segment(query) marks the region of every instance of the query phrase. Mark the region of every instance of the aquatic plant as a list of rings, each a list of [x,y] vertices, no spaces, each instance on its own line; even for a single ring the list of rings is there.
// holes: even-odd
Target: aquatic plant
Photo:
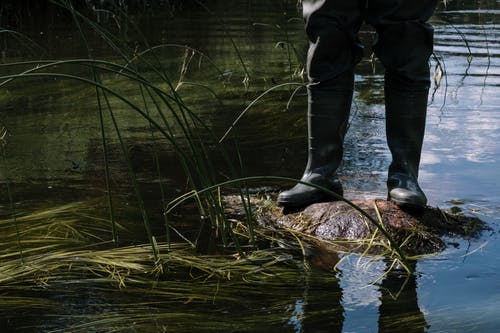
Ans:
[[[147,285],[159,280],[167,271],[174,275],[189,274],[191,278],[205,280],[212,277],[226,279],[237,276],[252,279],[257,279],[274,274],[273,267],[279,267],[281,263],[292,263],[296,260],[289,254],[280,255],[276,249],[267,249],[248,252],[240,256],[235,256],[234,252],[214,255],[201,254],[187,242],[164,242],[156,244],[156,251],[161,253],[161,257],[155,260],[152,245],[134,245],[114,247],[108,237],[108,220],[101,217],[99,213],[105,203],[99,199],[69,203],[49,209],[43,209],[23,216],[0,219],[0,227],[3,247],[0,253],[0,285],[17,285],[30,284],[45,285],[62,280],[72,281],[85,280],[108,282],[112,281],[121,288],[129,284]],[[133,232],[120,223],[116,227],[127,237],[134,237]],[[20,257],[16,249],[20,242],[23,246],[24,256]]]
[[[162,270],[164,266],[165,258],[175,246],[170,248],[170,234],[173,232],[186,241],[187,247],[197,247],[196,241],[183,236],[171,223],[169,216],[178,206],[189,200],[196,202],[201,221],[198,234],[205,232],[230,251],[243,255],[242,237],[234,232],[234,223],[228,219],[224,211],[223,191],[229,189],[240,194],[242,204],[246,212],[245,229],[249,236],[248,242],[252,247],[256,241],[253,212],[249,203],[248,186],[254,182],[271,181],[293,181],[288,178],[267,176],[244,177],[244,166],[233,162],[236,158],[227,152],[227,139],[240,120],[257,102],[272,92],[293,87],[290,94],[288,105],[297,92],[305,85],[299,81],[272,86],[249,103],[226,131],[221,138],[217,137],[202,119],[188,105],[181,94],[181,85],[192,85],[210,91],[217,100],[217,94],[208,86],[185,81],[184,78],[192,58],[196,56],[215,68],[218,73],[223,73],[209,57],[202,52],[191,47],[172,44],[151,46],[134,23],[119,6],[115,7],[116,19],[126,20],[118,25],[133,29],[140,38],[139,43],[143,49],[133,48],[109,29],[75,8],[71,0],[54,0],[51,2],[69,12],[87,50],[87,55],[82,59],[26,61],[2,64],[2,68],[8,68],[15,73],[0,76],[0,88],[22,79],[39,79],[52,78],[75,81],[94,89],[103,153],[104,175],[106,186],[108,212],[112,245],[120,247],[120,225],[115,217],[116,203],[112,192],[108,148],[113,137],[118,142],[149,242],[154,266],[146,271]],[[168,143],[175,152],[186,178],[186,193],[167,203],[159,159],[155,150],[155,165],[161,197],[166,206],[164,217],[166,243],[157,242],[162,235],[155,235],[125,140],[116,113],[125,111],[137,114],[149,128],[154,147]],[[180,48],[184,50],[184,57],[179,69],[179,77],[176,83],[172,78],[155,52],[160,48]],[[115,61],[101,60],[95,56],[87,40],[89,33],[95,34],[119,58]],[[397,244],[373,218],[366,216],[388,239],[391,252],[405,267],[409,267],[405,255]],[[230,39],[242,67],[244,87],[248,87],[250,74],[234,41]],[[34,241],[26,241],[22,232],[18,239],[18,247],[24,254],[36,250],[32,246]],[[278,44],[286,45],[288,62],[292,65],[291,54],[298,54],[285,31],[285,39]],[[71,242],[81,238],[74,226],[66,230],[73,234]],[[224,170],[220,170],[215,167],[215,159],[223,162]],[[127,90],[134,86],[136,94],[131,97]],[[107,239],[101,235],[93,238],[105,243]],[[61,256],[54,256],[54,262],[65,262]],[[220,181],[223,172],[229,180]],[[362,214],[367,214],[347,200]],[[114,130],[110,134],[105,129],[110,127]],[[207,229],[204,220],[209,221],[210,225]],[[13,212],[14,221],[8,221],[18,223]],[[91,258],[83,260],[88,264]],[[72,259],[76,254],[68,254]],[[20,271],[12,276],[20,276]],[[327,189],[321,189],[332,195]],[[44,245],[50,247],[60,245]],[[79,251],[76,256],[82,255]]]
[[[149,47],[144,38],[145,50],[139,53],[105,28],[75,9],[71,1],[53,1],[54,4],[67,10],[72,15],[74,22],[87,49],[88,57],[81,59],[50,61],[30,61],[2,64],[3,68],[27,68],[16,74],[2,76],[0,86],[5,86],[19,79],[38,78],[53,78],[78,81],[95,89],[104,158],[104,169],[113,242],[118,243],[118,238],[111,191],[108,155],[108,146],[112,133],[106,133],[104,123],[111,123],[120,146],[129,174],[129,178],[139,206],[147,235],[155,254],[155,259],[158,260],[155,237],[152,232],[151,223],[143,203],[142,196],[115,113],[121,108],[126,107],[143,117],[150,128],[152,141],[156,142],[166,140],[174,149],[187,178],[188,188],[201,189],[214,184],[218,175],[212,164],[213,159],[222,157],[226,163],[229,174],[236,176],[237,172],[224,148],[218,144],[217,139],[206,125],[185,103],[178,91],[181,84],[190,84],[182,81],[182,71],[177,85],[172,81],[160,61],[153,52],[156,47]],[[240,250],[238,241],[232,233],[230,223],[226,220],[217,193],[206,192],[195,198],[201,215],[209,218],[225,246],[231,244]],[[122,63],[94,59],[86,35],[90,31],[98,36],[122,58]],[[136,85],[139,92],[140,100],[130,97],[115,84],[102,79],[114,75],[114,82],[128,81],[128,84]],[[160,173],[161,167],[157,161],[157,169],[162,200],[166,202]],[[153,81],[142,74],[146,69],[156,75]],[[166,234],[170,233],[167,216],[165,216]],[[186,50],[202,56],[201,52],[185,47]],[[217,156],[212,155],[209,150],[218,150]],[[81,75],[82,71],[87,70],[88,75]],[[64,73],[59,68],[68,68]],[[126,23],[132,25],[131,20]],[[141,67],[142,72],[137,69]]]

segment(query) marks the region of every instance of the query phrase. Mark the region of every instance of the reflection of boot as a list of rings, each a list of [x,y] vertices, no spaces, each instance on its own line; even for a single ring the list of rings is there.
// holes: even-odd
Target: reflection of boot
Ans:
[[[429,326],[427,323],[424,315],[419,308],[416,276],[413,274],[409,275],[405,272],[396,269],[388,273],[385,277],[380,287],[381,296],[379,309],[378,332],[383,333],[393,332],[420,333],[427,332]],[[412,269],[415,270],[415,263],[410,263]]]
[[[348,72],[334,80],[334,84],[326,84],[310,85],[309,90],[308,125],[309,143],[308,162],[301,181],[308,182],[328,189],[343,196],[342,186],[335,173],[342,159],[344,137],[347,127],[352,98],[353,72]],[[287,208],[300,208],[318,202],[334,199],[329,195],[322,191],[313,187],[299,183],[291,189],[280,193],[277,200],[278,204]]]
[[[426,197],[417,182],[421,151],[425,128],[425,122],[427,106],[428,89],[420,89],[416,91],[406,90],[400,90],[392,86],[386,85],[385,90],[386,116],[386,128],[387,140],[392,156],[392,162],[389,168],[389,173],[387,183],[389,193],[388,198],[400,206],[408,208],[421,208],[425,206],[427,202]]]

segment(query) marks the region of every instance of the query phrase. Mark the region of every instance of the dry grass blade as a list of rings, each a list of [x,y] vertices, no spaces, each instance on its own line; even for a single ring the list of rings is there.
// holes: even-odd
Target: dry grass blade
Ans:
[[[161,256],[158,260],[154,260],[151,245],[142,245],[114,247],[111,241],[103,242],[103,235],[107,235],[109,220],[93,216],[90,211],[96,208],[96,201],[74,203],[35,212],[16,218],[22,245],[25,249],[22,260],[19,257],[16,232],[14,226],[14,219],[0,220],[0,233],[2,240],[0,255],[0,285],[38,285],[47,286],[58,281],[105,281],[112,282],[119,287],[124,287],[131,283],[147,284],[166,278],[166,274],[183,274],[192,279],[208,279],[213,278],[229,280],[236,277],[250,279],[274,275],[273,268],[279,269],[280,264],[294,262],[294,257],[272,249],[256,251],[242,255],[200,255],[189,243],[156,243]]]
[[[7,137],[8,133],[6,128],[2,126],[0,126],[0,147],[5,146],[7,143]]]

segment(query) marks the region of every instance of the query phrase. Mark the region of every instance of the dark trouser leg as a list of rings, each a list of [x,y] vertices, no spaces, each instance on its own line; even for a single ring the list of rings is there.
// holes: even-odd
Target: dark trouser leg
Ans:
[[[354,80],[354,65],[360,57],[361,49],[357,42],[357,35],[361,22],[361,1],[303,0],[303,10],[306,31],[310,42],[307,61],[309,81],[308,92],[308,162],[301,180],[307,182],[324,187],[340,195],[344,194],[340,182],[336,177],[335,173],[342,159],[344,135],[346,131],[351,105]],[[290,190],[282,192],[278,197],[278,204],[290,208],[300,208],[316,202],[332,199],[329,195],[318,189],[299,183]]]
[[[388,145],[393,156],[388,175],[388,197],[402,207],[415,208],[420,208],[426,205],[427,200],[417,181],[422,144],[424,135],[428,93],[430,82],[428,61],[433,49],[433,29],[426,22],[432,14],[436,4],[436,0],[421,0],[417,1],[401,0],[392,1],[390,5],[386,5],[386,0],[370,0],[366,13],[368,22],[376,28],[379,37],[373,49],[386,68],[385,81],[386,128]]]

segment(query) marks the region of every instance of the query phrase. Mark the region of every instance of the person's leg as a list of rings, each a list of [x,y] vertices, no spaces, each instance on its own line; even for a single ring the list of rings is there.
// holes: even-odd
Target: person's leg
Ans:
[[[374,51],[386,69],[385,80],[386,128],[387,140],[392,156],[392,160],[388,174],[388,198],[403,207],[414,208],[421,208],[426,205],[427,199],[417,182],[421,151],[425,128],[425,124],[430,77],[428,61],[433,49],[433,29],[427,22],[436,7],[436,0],[394,0],[389,2],[384,0],[369,0],[366,12],[366,21],[374,26],[377,32],[378,39],[374,46]]]
[[[359,59],[362,52],[357,39],[357,33],[361,24],[361,1],[319,0],[303,0],[303,13],[305,21],[305,28],[310,44],[307,57],[307,69],[309,78],[308,93],[308,160],[307,165],[301,180],[321,186],[333,191],[338,194],[343,195],[342,185],[334,174],[342,159],[344,137],[347,127],[353,93],[354,75],[354,65]],[[278,204],[290,208],[299,208],[331,198],[323,192],[310,186],[299,184],[291,189],[280,193],[277,200]]]

